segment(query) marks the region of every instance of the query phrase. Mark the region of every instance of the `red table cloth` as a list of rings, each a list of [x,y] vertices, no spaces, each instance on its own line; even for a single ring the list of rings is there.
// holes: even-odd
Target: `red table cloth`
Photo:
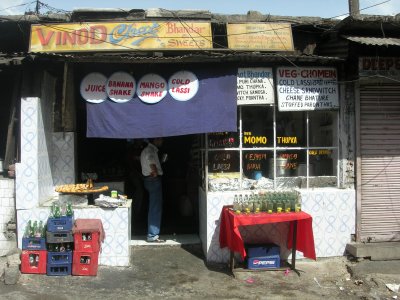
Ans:
[[[239,226],[244,226],[283,222],[290,222],[290,228],[288,236],[288,249],[292,249],[293,235],[293,221],[297,221],[297,241],[296,250],[303,252],[304,257],[316,260],[314,241],[312,226],[312,217],[308,214],[304,212],[278,213],[272,213],[272,214],[263,212],[250,214],[236,214],[229,208],[233,206],[224,206],[221,213],[220,231],[219,240],[221,248],[227,247],[232,251],[240,253],[243,259],[245,258],[246,254],[244,243],[239,230]]]

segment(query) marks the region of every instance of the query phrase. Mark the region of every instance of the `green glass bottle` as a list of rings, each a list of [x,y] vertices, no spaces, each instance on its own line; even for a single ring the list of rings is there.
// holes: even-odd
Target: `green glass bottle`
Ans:
[[[32,223],[31,220],[29,220],[25,228],[24,234],[24,238],[29,238],[30,236]]]
[[[246,214],[249,214],[251,211],[250,200],[247,194],[246,196],[245,194],[244,199],[244,210]]]
[[[73,211],[71,202],[68,202],[66,208],[66,216],[71,216],[73,215]]]
[[[55,202],[53,202],[50,209],[50,217],[52,218],[56,217],[54,216],[55,212]]]
[[[59,203],[55,204],[54,213],[54,218],[58,218],[61,217],[61,210],[59,205],[57,204]]]
[[[35,235],[37,237],[42,237],[43,233],[43,221],[39,221],[39,224],[38,229]]]
[[[37,236],[38,226],[38,222],[36,221],[34,221],[31,232],[31,237],[35,237]]]

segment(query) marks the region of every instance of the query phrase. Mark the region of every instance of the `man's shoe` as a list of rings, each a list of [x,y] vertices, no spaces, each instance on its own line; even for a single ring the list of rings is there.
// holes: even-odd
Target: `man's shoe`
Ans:
[[[157,239],[147,239],[147,242],[150,243],[165,243],[166,241],[159,238],[155,238]]]

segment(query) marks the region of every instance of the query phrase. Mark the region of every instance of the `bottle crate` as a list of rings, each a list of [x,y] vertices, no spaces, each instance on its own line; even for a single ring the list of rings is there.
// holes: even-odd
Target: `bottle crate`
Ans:
[[[73,216],[63,216],[55,218],[53,217],[49,217],[47,223],[47,230],[48,232],[71,231],[73,226]]]
[[[64,276],[71,275],[72,269],[72,264],[70,263],[68,264],[47,264],[47,275],[50,276]]]
[[[72,262],[72,251],[66,251],[64,252],[48,252],[47,257],[47,263],[51,265],[64,264],[71,264]]]
[[[74,250],[76,251],[95,252],[99,252],[100,250],[99,236],[99,232],[95,231],[93,232],[76,232],[73,234],[74,240]]]
[[[38,274],[46,274],[47,258],[47,251],[45,250],[23,250],[21,254],[21,273]]]
[[[23,237],[22,240],[22,250],[46,250],[46,242],[45,238],[37,237]]]
[[[98,267],[98,260],[99,252],[89,252],[73,251],[72,275],[79,276],[95,276],[97,275]]]
[[[46,239],[47,243],[69,243],[74,241],[74,237],[73,236],[72,231],[65,231],[51,232],[47,231],[46,234]]]
[[[47,243],[47,251],[50,252],[69,252],[73,250],[73,244],[72,242],[69,242],[65,243]]]

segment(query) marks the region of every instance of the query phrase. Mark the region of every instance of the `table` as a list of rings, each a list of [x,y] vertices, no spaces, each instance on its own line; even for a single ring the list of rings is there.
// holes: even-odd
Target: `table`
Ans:
[[[290,222],[290,228],[288,236],[288,249],[292,249],[292,259],[291,268],[295,271],[296,250],[303,252],[305,257],[316,260],[316,256],[312,226],[312,217],[305,212],[275,213],[268,213],[264,212],[247,214],[238,214],[234,213],[230,206],[223,206],[221,213],[219,241],[221,248],[228,247],[230,250],[230,268],[233,273],[234,266],[234,252],[240,253],[243,260],[246,256],[246,252],[241,234],[239,230],[239,226],[246,226],[273,223],[286,222]]]

